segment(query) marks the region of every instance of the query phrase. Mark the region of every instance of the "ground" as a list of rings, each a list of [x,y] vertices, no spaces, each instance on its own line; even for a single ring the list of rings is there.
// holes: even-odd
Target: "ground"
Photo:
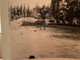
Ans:
[[[13,60],[26,59],[31,55],[33,55],[37,58],[72,58],[76,59],[80,58],[80,29],[78,28],[63,26],[51,26],[47,27],[35,26],[17,26],[19,25],[15,23],[14,25],[11,25],[10,30],[11,30],[10,33],[11,45],[11,49],[12,55],[11,53],[12,59]]]

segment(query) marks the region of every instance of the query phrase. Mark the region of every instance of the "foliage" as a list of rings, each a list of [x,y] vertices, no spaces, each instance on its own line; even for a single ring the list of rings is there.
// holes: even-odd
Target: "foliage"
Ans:
[[[42,8],[39,9],[39,14],[40,12],[41,19],[46,19],[47,17],[46,16],[49,12],[49,8],[47,6],[43,5]]]
[[[27,10],[24,4],[24,6],[20,5],[22,6],[14,6],[13,8],[12,4],[9,9],[10,15],[10,20],[18,19],[16,18],[19,17],[30,17],[31,16],[31,12],[28,6]]]
[[[52,0],[51,5],[51,10],[53,17],[57,20],[57,24],[59,24],[59,22],[61,19],[64,25],[66,20],[67,22],[68,20],[68,24],[71,26],[73,23],[73,19],[75,18],[80,19],[80,2],[77,0],[71,0],[73,1],[67,0],[65,1],[67,4],[65,9],[64,4],[62,8],[60,8],[60,4],[59,6],[61,0]]]
[[[76,0],[65,0],[63,4],[62,0],[51,0],[51,4],[50,7],[48,6],[43,5],[41,8],[37,3],[36,5],[31,11],[29,5],[26,9],[25,5],[18,6],[14,6],[13,8],[12,4],[9,9],[10,13],[10,16],[11,20],[14,20],[15,17],[16,19],[22,17],[33,17],[39,19],[43,19],[44,21],[47,17],[48,20],[49,18],[52,19],[52,18],[56,19],[57,24],[69,25],[72,26],[73,25],[73,21],[75,18],[78,19],[78,25],[80,25],[80,1]],[[62,23],[59,22],[62,21]],[[66,23],[67,20],[68,23]]]

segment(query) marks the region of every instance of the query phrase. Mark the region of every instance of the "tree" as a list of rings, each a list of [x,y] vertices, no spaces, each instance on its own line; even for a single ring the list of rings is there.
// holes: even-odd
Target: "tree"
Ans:
[[[66,16],[70,26],[71,25],[72,25],[74,17],[75,17],[75,8],[77,5],[77,0],[72,0],[74,1],[69,2],[67,6],[68,10],[67,11],[67,16]]]
[[[37,3],[36,6],[33,8],[32,13],[32,17],[39,19],[40,18],[40,14],[39,11],[41,8]]]
[[[51,0],[51,13],[54,17],[55,13],[56,10],[55,7],[56,0]]]
[[[42,8],[40,8],[39,12],[42,19],[45,19],[46,18],[46,14],[49,13],[48,10],[48,8],[44,5],[43,4]]]
[[[75,7],[74,10],[74,14],[75,12],[74,17],[78,19],[77,24],[78,22],[79,27],[80,25],[80,0]]]
[[[58,25],[59,23],[59,12],[60,12],[59,8],[59,4],[61,0],[51,0],[51,11],[54,18],[56,19],[57,23]]]
[[[20,15],[22,15],[22,4],[20,7]]]
[[[16,15],[15,6],[13,9],[14,17]]]
[[[27,17],[30,17],[31,15],[30,7],[28,5],[27,12]]]
[[[38,4],[35,5],[37,6],[33,9],[35,9],[38,14],[39,12],[39,10],[40,8]]]
[[[26,17],[25,12],[25,5],[24,3],[23,13],[24,17]]]
[[[16,10],[17,8],[17,15],[19,16],[20,15],[19,12],[19,6],[17,6]]]
[[[10,14],[10,19],[12,20],[14,16],[14,9],[12,5],[11,5],[9,10]]]

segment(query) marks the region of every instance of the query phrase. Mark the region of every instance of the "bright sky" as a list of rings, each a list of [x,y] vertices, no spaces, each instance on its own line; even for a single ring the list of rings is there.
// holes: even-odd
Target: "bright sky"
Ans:
[[[50,5],[51,1],[52,0],[10,0],[10,3],[8,3],[13,5],[14,6],[23,4],[21,5],[24,5],[25,4],[27,8],[28,4],[30,7],[31,8],[35,7],[37,3],[39,6],[42,6],[43,4],[48,5]]]

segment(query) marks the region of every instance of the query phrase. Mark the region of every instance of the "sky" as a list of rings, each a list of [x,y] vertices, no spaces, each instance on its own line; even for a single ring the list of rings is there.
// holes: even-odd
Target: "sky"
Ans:
[[[46,6],[50,5],[51,1],[52,0],[10,0],[9,3],[9,5],[15,6],[18,5],[20,6],[21,4],[24,5],[25,3],[26,8],[29,4],[30,8],[34,8],[36,5],[37,4],[41,7],[44,3]]]

